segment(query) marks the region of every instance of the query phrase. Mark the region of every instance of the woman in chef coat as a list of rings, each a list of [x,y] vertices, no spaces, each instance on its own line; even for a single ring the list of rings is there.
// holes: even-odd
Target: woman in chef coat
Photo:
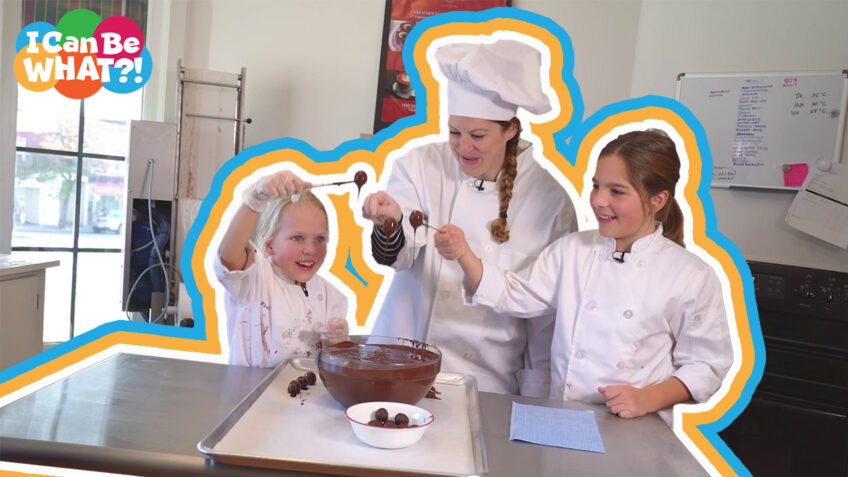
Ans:
[[[683,216],[673,196],[681,167],[674,143],[661,129],[629,132],[608,143],[601,152],[594,175],[590,202],[600,227],[558,239],[541,253],[533,265],[517,273],[505,271],[462,241],[462,231],[450,224],[438,232],[435,243],[445,257],[457,260],[467,275],[473,303],[530,318],[556,311],[557,317],[553,341],[551,398],[605,403],[611,412],[627,419],[656,411],[670,425],[673,405],[691,400],[705,402],[719,387],[732,363],[733,357],[720,281],[711,267],[683,246]]]
[[[433,246],[432,232],[423,226],[415,232],[407,219],[412,211],[422,211],[434,227],[453,222],[467,231],[468,242],[475,252],[511,271],[527,266],[545,246],[561,235],[577,230],[573,206],[564,189],[538,164],[530,143],[519,138],[521,126],[515,115],[518,107],[538,115],[550,110],[549,100],[541,90],[539,51],[520,42],[503,40],[488,44],[456,44],[440,47],[435,56],[447,79],[449,141],[432,143],[415,149],[394,162],[386,191],[372,194],[364,200],[363,216],[375,222],[371,240],[374,259],[397,270],[373,329],[373,334],[413,338],[438,345],[443,354],[442,370],[475,375],[480,391],[547,396],[550,383],[550,353],[554,314],[535,320],[518,320],[507,314],[463,307],[461,268],[454,262],[443,260]],[[386,238],[385,221],[391,217],[400,226]]]

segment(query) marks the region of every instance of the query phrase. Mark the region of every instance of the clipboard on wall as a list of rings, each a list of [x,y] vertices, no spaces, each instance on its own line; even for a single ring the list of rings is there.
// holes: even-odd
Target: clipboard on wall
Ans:
[[[793,200],[785,220],[788,225],[796,229],[844,249],[848,248],[848,165],[821,163],[809,175]]]
[[[848,98],[848,71],[826,72],[739,73],[705,74],[681,73],[677,79],[676,98],[693,113],[705,129],[713,160],[712,187],[741,187],[798,190],[806,178],[822,161],[839,163],[841,155]]]

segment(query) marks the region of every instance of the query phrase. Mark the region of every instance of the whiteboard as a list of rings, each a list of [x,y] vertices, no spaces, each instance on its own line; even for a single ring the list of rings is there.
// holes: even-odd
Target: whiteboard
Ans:
[[[809,172],[816,166],[840,160],[846,105],[848,101],[848,71],[832,72],[700,74],[681,73],[677,82],[677,99],[693,113],[705,130],[713,160],[712,187],[754,187],[778,189],[798,189]]]

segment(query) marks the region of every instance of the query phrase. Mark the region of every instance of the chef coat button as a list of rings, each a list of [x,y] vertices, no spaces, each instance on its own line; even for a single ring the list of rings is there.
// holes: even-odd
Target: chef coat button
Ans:
[[[567,388],[571,389],[572,388],[572,384],[570,383],[568,383],[566,384]]]
[[[585,357],[585,353],[581,351],[578,351],[575,355],[576,358],[578,359],[582,359]]]
[[[491,253],[492,249],[492,246],[490,245],[486,245],[484,248],[485,252],[487,253]]]
[[[695,316],[694,314],[693,320],[696,322],[700,322],[701,320],[701,316],[700,314],[696,314]]]
[[[644,268],[646,265],[646,261],[644,260],[639,260],[639,262],[637,264],[638,268]]]
[[[470,352],[465,352],[463,356],[467,359],[471,359],[473,356],[474,355]]]
[[[324,299],[324,295],[322,294],[318,294],[317,297],[318,300],[321,301]]]
[[[628,319],[632,318],[633,314],[633,313],[630,309],[624,311],[623,316],[627,319]]]
[[[593,310],[595,307],[595,303],[592,301],[588,301],[590,302],[587,302],[584,308],[587,310]]]

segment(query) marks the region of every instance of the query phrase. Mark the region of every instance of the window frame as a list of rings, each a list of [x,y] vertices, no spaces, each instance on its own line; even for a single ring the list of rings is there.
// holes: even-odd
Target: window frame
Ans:
[[[85,126],[85,99],[81,99],[79,106],[79,117],[77,151],[69,151],[32,147],[16,146],[16,154],[20,152],[55,155],[76,158],[76,172],[72,240],[71,247],[51,246],[44,247],[38,246],[11,246],[12,252],[56,252],[71,253],[72,258],[71,269],[71,274],[69,339],[75,337],[76,293],[78,276],[77,271],[79,253],[124,253],[124,248],[79,247],[79,242],[82,193],[84,159],[110,160],[126,162],[126,156],[91,153],[84,152]],[[14,224],[12,230],[14,237]]]
[[[15,225],[14,217],[11,217],[9,234],[5,239],[11,252],[48,252],[71,253],[72,259],[71,268],[69,328],[68,339],[73,339],[75,335],[79,253],[125,253],[124,248],[79,247],[81,225],[80,223],[85,160],[89,159],[127,162],[129,151],[124,155],[116,155],[92,153],[85,152],[85,99],[80,99],[79,104],[79,118],[77,146],[75,151],[59,150],[38,147],[16,146],[10,169],[11,192],[8,199],[13,205],[16,186],[16,167],[18,153],[46,154],[77,159],[76,168],[72,239],[72,246],[15,246],[13,242]],[[96,0],[55,0],[48,2],[41,0],[21,0],[14,8],[19,10],[22,27],[36,21],[45,21],[55,25],[64,14],[75,9],[90,9],[105,19],[117,15],[129,17],[141,28],[143,36],[147,37],[147,19],[150,8],[149,0],[123,0],[118,4],[112,1]],[[144,93],[142,93],[140,118],[143,117]],[[16,124],[14,138],[17,134],[17,113],[11,120]],[[124,235],[130,225],[125,216]],[[124,180],[128,179],[129,170],[126,166]],[[17,90],[10,94],[17,98]],[[4,7],[4,11],[12,11]]]

